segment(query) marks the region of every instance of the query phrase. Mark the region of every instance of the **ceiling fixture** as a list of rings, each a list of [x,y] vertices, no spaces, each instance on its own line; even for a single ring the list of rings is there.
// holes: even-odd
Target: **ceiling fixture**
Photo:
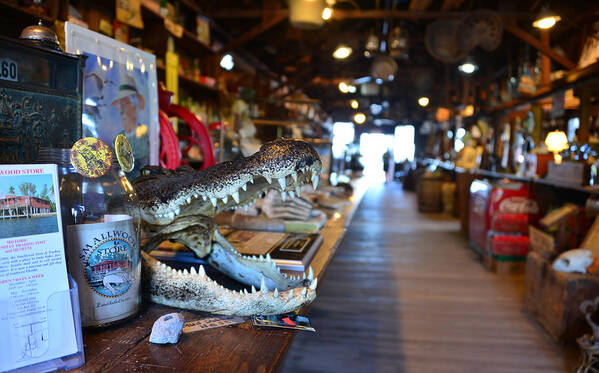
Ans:
[[[549,132],[545,140],[545,145],[546,143],[547,148],[550,152],[554,153],[554,160],[557,164],[561,163],[562,159],[561,155],[558,153],[568,148],[568,141],[565,132],[556,130],[556,131]]]
[[[337,59],[344,59],[350,56],[352,52],[352,48],[346,45],[339,45],[335,51],[333,53],[333,57]]]
[[[333,9],[329,7],[327,7],[323,9],[322,14],[322,19],[326,21],[330,19],[332,17]]]
[[[358,101],[354,99],[350,101],[350,106],[354,109],[358,109],[359,105]]]
[[[429,102],[429,98],[427,97],[421,97],[418,99],[418,103],[421,107],[425,107],[428,106]]]
[[[220,64],[221,68],[222,68],[229,71],[233,69],[234,65],[234,61],[232,56],[229,54],[227,54],[221,57]]]
[[[458,66],[458,70],[462,72],[467,74],[471,74],[477,70],[478,68],[479,67],[475,64],[469,59],[468,58],[465,62]]]
[[[356,89],[357,90],[355,85],[349,84],[347,87],[348,93],[356,93]]]
[[[379,48],[379,39],[376,34],[372,31],[371,31],[367,39],[365,46],[364,56],[369,57],[373,56],[378,50]]]
[[[339,83],[338,86],[339,91],[341,91],[343,93],[347,93],[349,92],[348,85],[346,82],[343,81]]]
[[[353,119],[356,124],[362,124],[366,121],[366,117],[364,113],[359,112],[354,115]]]
[[[324,21],[322,17],[323,11],[325,7],[325,2],[322,0],[289,0],[288,4],[289,6],[289,19],[291,24],[295,27],[305,29],[313,29],[321,27],[323,25]]]
[[[548,29],[552,28],[555,24],[561,20],[561,17],[545,6],[538,15],[533,23],[533,27],[541,29]]]

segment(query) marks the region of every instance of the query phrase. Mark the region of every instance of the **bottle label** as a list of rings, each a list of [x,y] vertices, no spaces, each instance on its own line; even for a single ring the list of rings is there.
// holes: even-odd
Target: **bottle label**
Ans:
[[[141,270],[139,249],[135,228],[132,217],[125,215],[105,215],[102,223],[71,225],[67,226],[67,249],[69,270],[79,285],[80,306],[82,314],[82,326],[93,326],[123,319],[138,311],[140,303],[140,280]]]

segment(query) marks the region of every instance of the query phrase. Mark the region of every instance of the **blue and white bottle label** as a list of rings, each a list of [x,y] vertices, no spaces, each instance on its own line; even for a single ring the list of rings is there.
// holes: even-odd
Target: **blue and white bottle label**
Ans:
[[[72,225],[67,227],[67,240],[69,268],[79,285],[82,320],[83,326],[92,326],[119,320],[135,313],[139,309],[140,301],[140,281],[141,269],[139,249],[136,231],[131,217],[123,215],[105,215],[105,221],[100,223]]]

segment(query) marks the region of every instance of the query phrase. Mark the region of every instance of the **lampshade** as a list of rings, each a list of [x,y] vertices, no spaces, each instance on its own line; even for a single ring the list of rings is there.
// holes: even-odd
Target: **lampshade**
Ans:
[[[550,152],[559,152],[568,148],[568,141],[565,132],[561,131],[553,131],[549,132],[545,140],[547,147]]]
[[[533,26],[540,29],[548,29],[552,27],[561,20],[561,17],[547,8],[545,6],[537,16],[534,22],[533,21]]]

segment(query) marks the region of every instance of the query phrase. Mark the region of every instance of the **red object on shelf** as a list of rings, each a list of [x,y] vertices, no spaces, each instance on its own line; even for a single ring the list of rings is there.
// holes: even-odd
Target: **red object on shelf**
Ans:
[[[526,235],[527,235],[528,231],[529,219],[529,215],[525,214],[497,214],[492,218],[491,229],[497,232],[520,233]]]
[[[524,236],[518,235],[519,236],[507,235],[495,235],[492,237],[491,248],[491,252],[493,255],[510,256],[526,256],[528,252],[529,248],[529,240],[528,236]]]
[[[191,129],[191,136],[183,138],[177,138],[176,147],[173,143],[172,139],[168,139],[174,132],[167,117],[169,131],[161,115],[161,132],[164,125],[166,131],[170,133],[166,135],[167,141],[164,141],[164,135],[161,149],[161,163],[163,154],[167,157],[171,152],[176,150],[178,154],[181,154],[178,143],[179,140],[188,140],[190,145],[183,150],[183,155],[187,154],[193,145],[197,145],[201,148],[204,158],[200,169],[205,169],[214,165],[215,163],[213,143],[207,128],[193,113],[181,106],[171,103],[172,99],[173,93],[168,91],[160,83],[159,88],[159,102],[161,113],[164,111],[164,116],[175,116],[185,121]],[[177,168],[183,162],[179,156]]]

